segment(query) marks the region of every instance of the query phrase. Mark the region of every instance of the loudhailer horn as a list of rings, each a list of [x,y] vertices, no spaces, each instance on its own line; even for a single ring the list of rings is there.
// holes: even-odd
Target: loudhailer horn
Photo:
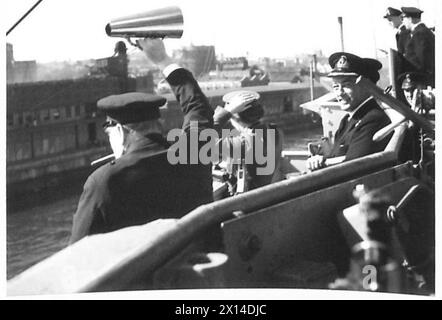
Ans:
[[[173,6],[127,16],[114,20],[107,24],[105,29],[108,36],[115,37],[122,37],[127,39],[130,43],[135,45],[130,39],[131,37],[140,38],[181,38],[183,33],[183,16],[180,8]]]

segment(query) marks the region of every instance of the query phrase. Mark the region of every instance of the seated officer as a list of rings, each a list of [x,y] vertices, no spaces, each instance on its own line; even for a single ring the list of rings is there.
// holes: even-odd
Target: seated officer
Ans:
[[[333,82],[332,86],[337,99],[340,104],[341,109],[348,114],[342,119],[339,127],[335,134],[334,142],[330,149],[327,153],[312,156],[307,161],[307,168],[313,171],[327,166],[328,165],[350,160],[384,150],[391,136],[391,135],[378,142],[374,142],[372,138],[376,132],[391,122],[388,117],[379,106],[373,97],[361,86],[356,81],[359,76],[363,76],[375,83],[380,79],[378,71],[383,66],[380,62],[372,59],[362,58],[352,54],[343,52],[338,52],[333,54],[329,58],[330,65],[333,69],[328,76],[332,78]]]
[[[426,74],[422,73],[412,72],[402,73],[398,78],[398,80],[404,93],[404,95],[408,103],[415,112],[420,113],[428,113],[429,109],[434,109],[435,100],[432,91],[427,89],[428,82],[428,78]]]
[[[97,104],[98,109],[108,117],[104,127],[116,160],[102,166],[90,175],[85,184],[74,219],[70,244],[88,235],[113,231],[124,227],[143,224],[159,218],[179,218],[200,205],[212,201],[212,183],[211,166],[199,163],[195,165],[171,165],[167,158],[168,142],[163,138],[159,121],[160,115],[159,107],[166,103],[166,99],[152,94],[138,93],[128,93],[100,99]],[[191,121],[197,121],[199,129],[209,128],[213,126],[213,111],[193,76],[189,71],[173,64],[167,55],[162,41],[158,39],[152,40],[146,39],[138,42],[148,58],[162,70],[184,113],[183,134],[189,133]]]
[[[261,120],[264,114],[264,110],[259,101],[259,94],[252,91],[235,91],[227,94],[222,98],[225,103],[224,108],[218,106],[215,111],[214,120],[215,127],[219,129],[225,126],[230,121],[231,125],[240,133],[236,136],[230,136],[220,141],[220,154],[222,160],[226,160],[229,173],[235,176],[236,190],[230,193],[236,194],[258,188],[278,180],[280,156],[282,149],[282,132],[275,125],[262,123]],[[239,160],[231,156],[235,151],[224,154],[221,150],[237,150],[239,155]],[[247,154],[249,153],[251,161],[247,161]],[[257,143],[262,143],[262,148],[258,148]],[[263,174],[264,168],[268,169]],[[267,151],[274,154],[266,154]],[[271,142],[273,146],[268,145]],[[273,129],[273,133],[269,132]]]

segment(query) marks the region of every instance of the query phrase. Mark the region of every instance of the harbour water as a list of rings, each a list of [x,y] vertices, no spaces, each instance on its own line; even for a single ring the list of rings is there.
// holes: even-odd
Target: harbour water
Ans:
[[[72,225],[72,218],[77,206],[81,191],[81,185],[85,181],[76,181],[71,188],[64,189],[63,196],[57,195],[52,196],[47,194],[42,195],[40,202],[34,201],[30,204],[14,212],[8,212],[7,219],[7,278],[9,279],[19,274],[28,268],[66,247],[68,243]],[[300,132],[285,132],[285,138],[284,149],[293,150],[306,150],[306,146],[308,142],[316,140],[321,137],[321,129],[317,128],[312,130]]]
[[[43,203],[7,215],[7,278],[9,279],[35,264],[66,247],[67,246],[72,224],[72,218],[76,208],[78,201],[80,195],[68,195],[63,199],[57,199],[50,203]]]

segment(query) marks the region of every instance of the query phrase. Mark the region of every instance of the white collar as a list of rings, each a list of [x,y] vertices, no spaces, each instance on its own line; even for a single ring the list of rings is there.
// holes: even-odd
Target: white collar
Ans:
[[[348,111],[349,116],[348,120],[350,120],[358,110],[362,108],[366,103],[372,99],[375,99],[371,96],[369,97],[365,100],[355,109],[349,112]]]

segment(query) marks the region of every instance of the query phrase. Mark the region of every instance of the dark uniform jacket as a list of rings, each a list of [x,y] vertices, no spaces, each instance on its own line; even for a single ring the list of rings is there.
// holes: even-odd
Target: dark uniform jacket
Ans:
[[[432,31],[423,24],[419,24],[411,33],[411,37],[404,51],[404,56],[407,61],[410,64],[406,71],[414,71],[426,73],[430,80],[429,84],[434,86],[435,67],[435,37]]]
[[[179,164],[171,165],[167,159],[167,143],[162,136],[154,134],[134,141],[130,141],[125,154],[120,158],[101,167],[91,174],[85,184],[74,219],[70,244],[87,235],[108,232],[129,226],[143,224],[159,218],[178,218],[184,215],[201,204],[211,202],[213,198],[212,185],[211,166],[198,164],[192,165]],[[207,100],[190,72],[184,69],[177,69],[170,74],[167,79],[184,113],[184,121],[183,126],[184,132],[189,132],[190,121],[198,121],[199,130],[213,126],[213,112]]]
[[[274,148],[275,152],[271,161],[273,161],[275,165],[272,173],[267,175],[258,174],[257,170],[260,168],[263,168],[267,166],[267,164],[261,164],[257,161],[255,156],[254,163],[246,165],[248,176],[248,190],[252,190],[264,186],[273,182],[280,177],[278,177],[280,166],[281,156],[283,140],[283,135],[280,129],[273,124],[267,124],[259,123],[251,127],[253,133],[256,132],[256,129],[263,129],[263,149],[266,159],[270,160],[269,155],[267,155],[267,144],[271,143],[268,139],[268,130],[274,130],[275,134],[275,144]]]
[[[373,142],[372,138],[376,132],[390,123],[391,121],[385,113],[379,106],[373,98],[362,104],[364,105],[353,114],[353,116],[350,120],[348,114],[342,119],[339,127],[335,134],[335,138],[333,146],[329,154],[324,156],[328,158],[344,156],[346,161],[361,157],[370,154],[383,151],[391,138],[391,134],[379,142]]]
[[[410,32],[405,26],[401,25],[399,28],[397,34],[396,32],[396,36],[397,48],[399,53],[404,54],[406,47],[410,39]]]

